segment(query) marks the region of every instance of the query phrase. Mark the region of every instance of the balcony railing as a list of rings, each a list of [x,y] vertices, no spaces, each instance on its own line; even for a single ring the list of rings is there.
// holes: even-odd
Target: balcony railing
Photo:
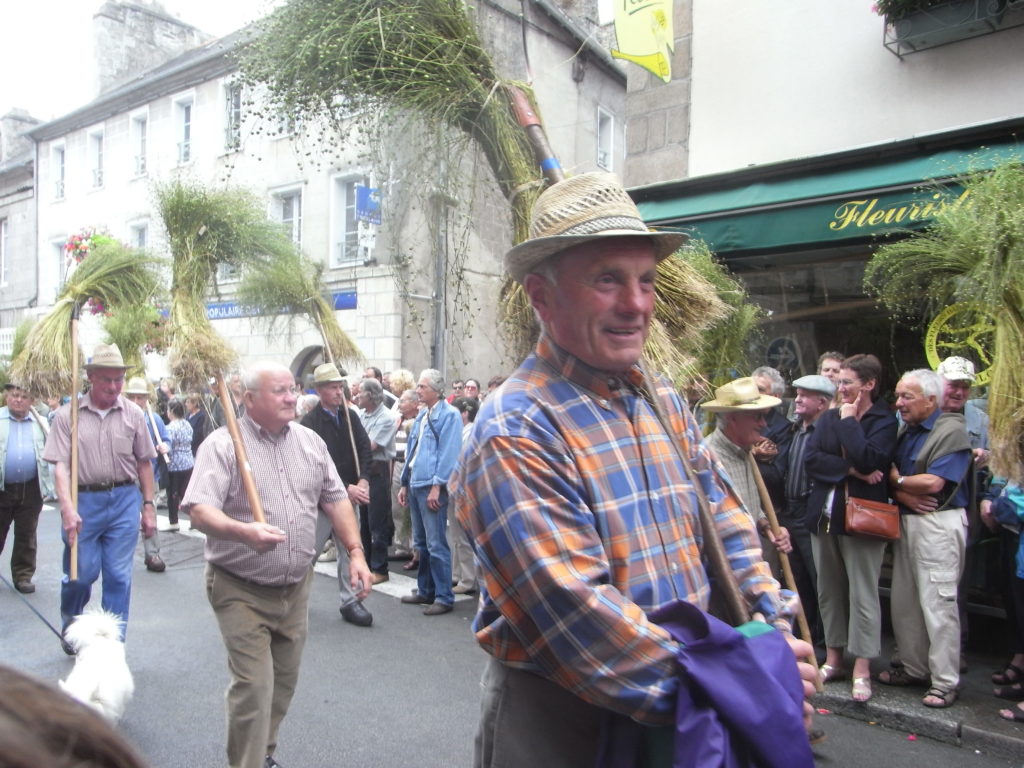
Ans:
[[[894,19],[887,18],[884,31],[883,45],[898,57],[1024,25],[1024,0],[948,0]]]
[[[135,176],[142,176],[146,174],[147,170],[147,159],[145,155],[136,155],[134,159],[135,165]]]
[[[191,145],[190,141],[178,142],[178,163],[181,164],[188,163],[191,159]]]

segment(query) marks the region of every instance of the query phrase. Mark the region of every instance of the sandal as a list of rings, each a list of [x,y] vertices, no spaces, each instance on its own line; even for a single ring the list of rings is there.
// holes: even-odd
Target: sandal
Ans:
[[[847,671],[841,667],[837,667],[827,664],[822,664],[819,670],[820,677],[822,683],[845,679],[847,675]]]
[[[1001,671],[993,672],[991,676],[991,680],[994,685],[1005,686],[1015,684],[1020,684],[1024,679],[1024,670],[1011,662]]]
[[[947,691],[932,687],[930,687],[922,699],[922,704],[931,708],[947,708],[953,705],[958,698],[958,692],[955,688]],[[930,703],[929,699],[933,700]]]
[[[1019,706],[1009,709],[1004,709],[999,712],[1000,717],[1006,720],[1020,723],[1024,723],[1024,711]]]
[[[875,679],[885,685],[897,687],[927,687],[930,681],[926,678],[921,678],[910,675],[903,666],[895,669],[881,671]]]
[[[1019,682],[1009,685],[999,686],[993,689],[993,695],[999,698],[1012,701],[1024,701],[1024,685]]]
[[[869,677],[858,677],[853,679],[851,699],[856,702],[864,703],[870,700],[872,696],[872,689]]]

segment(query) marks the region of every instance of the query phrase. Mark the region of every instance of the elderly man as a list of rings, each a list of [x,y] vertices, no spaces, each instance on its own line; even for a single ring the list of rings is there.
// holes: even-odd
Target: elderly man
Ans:
[[[617,179],[610,174],[582,174],[558,183],[541,194],[533,211],[529,238],[506,254],[506,267],[523,288],[543,328],[535,351],[482,406],[452,485],[458,519],[473,543],[483,580],[474,631],[490,658],[484,675],[481,719],[476,742],[476,765],[593,766],[609,723],[666,726],[676,717],[678,643],[649,616],[682,598],[706,608],[710,588],[696,534],[700,499],[688,477],[698,475],[730,566],[750,606],[775,621],[783,608],[778,586],[761,559],[755,529],[728,482],[722,478],[687,409],[669,382],[649,377],[638,364],[654,308],[657,262],[675,251],[686,237],[673,233],[650,233]],[[802,765],[810,764],[810,752],[804,739]],[[810,680],[814,670],[803,664],[802,672]],[[803,655],[811,648],[793,641]]]
[[[820,375],[806,375],[792,382],[795,389],[794,414],[798,420],[790,427],[790,435],[783,442],[777,461],[784,469],[784,505],[778,512],[780,524],[789,531],[792,544],[789,560],[811,634],[813,638],[804,638],[819,648],[824,647],[824,631],[818,607],[817,590],[817,575],[813,557],[811,537],[805,523],[807,501],[810,494],[810,478],[806,472],[805,461],[807,443],[820,416],[827,411],[836,393],[836,387],[828,377]]]
[[[122,638],[128,622],[134,555],[141,521],[143,536],[152,536],[156,529],[152,460],[157,456],[142,410],[121,395],[127,368],[116,345],[98,345],[85,367],[90,387],[88,394],[58,409],[42,458],[55,465],[55,484],[61,510],[64,544],[61,614],[63,630],[83,611],[90,600],[92,584],[103,574],[102,607],[123,619]],[[71,410],[78,408],[78,506],[73,506],[71,490]],[[77,540],[77,578],[72,580],[70,570],[71,546]],[[70,656],[75,651],[62,639],[62,647]]]
[[[260,363],[245,375],[244,410],[238,425],[267,522],[256,522],[244,486],[229,431],[224,427],[211,434],[200,447],[192,479],[180,506],[190,514],[193,526],[206,534],[206,590],[226,647],[231,678],[226,697],[228,717],[227,757],[231,768],[260,768],[279,765],[273,759],[279,729],[295,690],[308,624],[308,602],[312,579],[318,514],[327,515],[339,543],[351,557],[351,586],[364,598],[370,589],[370,576],[363,554],[354,513],[324,441],[311,430],[293,422],[297,390],[290,370],[278,363]]]
[[[968,522],[964,573],[958,586],[958,607],[961,625],[961,640],[960,673],[967,672],[967,662],[963,652],[967,645],[968,637],[968,574],[977,550],[973,546],[982,533],[980,507],[982,492],[987,486],[988,475],[987,466],[989,455],[989,415],[969,401],[970,392],[976,377],[974,364],[968,359],[952,355],[943,360],[936,369],[944,384],[942,406],[943,412],[963,414],[974,459],[969,477]]]
[[[752,377],[738,379],[716,389],[714,400],[706,402],[700,406],[707,412],[717,414],[717,426],[706,442],[724,468],[736,491],[751,517],[765,543],[772,544],[780,551],[788,553],[791,549],[789,534],[785,528],[780,529],[780,536],[775,538],[763,507],[755,476],[755,470],[750,460],[754,446],[761,444],[769,413],[782,402],[777,396],[762,394]],[[763,546],[764,558],[778,571],[778,558],[770,548]]]
[[[891,605],[893,629],[904,666],[878,674],[879,681],[888,685],[929,687],[921,702],[927,707],[949,708],[958,698],[959,675],[960,627],[956,597],[958,579],[962,574],[966,531],[967,475],[970,469],[971,449],[963,415],[941,411],[943,386],[939,375],[923,369],[905,373],[896,387],[897,405],[904,422],[897,446],[894,464],[888,474],[889,488],[901,511],[901,539],[894,543]]]
[[[49,468],[42,456],[46,438],[46,429],[31,411],[33,398],[30,392],[13,383],[6,383],[5,388],[5,406],[0,409],[0,552],[3,551],[8,532],[13,525],[14,537],[10,561],[12,579],[16,590],[26,595],[36,591],[32,580],[36,569],[37,526],[44,499],[53,493],[53,485]]]
[[[444,384],[441,373],[433,368],[422,371],[416,389],[423,406],[411,427],[407,447],[407,460],[403,469],[398,503],[410,505],[415,546],[419,562],[416,591],[401,598],[402,603],[425,605],[424,616],[441,615],[452,611],[454,602],[451,555],[447,539],[448,484],[455,467],[462,444],[462,421],[460,413],[443,398]]]
[[[301,420],[302,425],[312,430],[324,440],[336,470],[346,487],[348,496],[354,504],[363,505],[369,501],[369,474],[371,459],[369,439],[354,409],[347,406],[347,391],[343,376],[336,365],[328,362],[314,369],[313,385],[320,400],[319,406],[312,409]],[[352,587],[349,557],[346,549],[337,541],[335,545],[340,602],[340,614],[345,621],[359,627],[370,627],[374,617],[364,606]],[[329,519],[322,514],[318,519],[316,533],[317,553],[321,552],[333,532]]]
[[[365,378],[359,383],[354,400],[359,409],[359,417],[368,437],[371,453],[370,465],[368,469],[369,499],[361,525],[363,545],[368,548],[370,567],[374,584],[378,584],[389,580],[388,561],[388,549],[394,537],[394,526],[391,516],[391,463],[395,455],[395,439],[398,423],[392,412],[383,405],[384,393],[380,382],[372,378]]]

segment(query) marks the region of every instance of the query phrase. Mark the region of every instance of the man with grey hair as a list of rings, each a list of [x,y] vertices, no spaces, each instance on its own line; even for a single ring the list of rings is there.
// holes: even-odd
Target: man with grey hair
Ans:
[[[419,559],[417,591],[401,598],[403,603],[425,605],[424,615],[439,615],[453,611],[453,603],[451,554],[447,538],[448,483],[455,468],[462,445],[462,422],[460,412],[443,399],[444,385],[442,374],[437,369],[426,369],[421,372],[416,389],[423,406],[410,430],[406,461],[402,474],[399,502],[410,506],[415,546]]]
[[[751,450],[775,509],[781,509],[785,504],[784,483],[785,467],[783,462],[777,461],[781,448],[788,438],[791,422],[787,416],[789,406],[783,398],[786,392],[786,383],[781,373],[771,366],[758,366],[751,374],[759,392],[780,399],[780,404],[767,410],[765,415],[766,421],[765,425],[761,430],[762,439],[753,445]]]
[[[296,686],[308,627],[308,604],[312,580],[318,515],[322,513],[329,519],[339,543],[351,556],[351,586],[364,598],[370,590],[370,576],[359,539],[355,515],[325,442],[313,431],[294,422],[297,389],[290,369],[276,363],[261,363],[245,373],[244,412],[238,424],[266,521],[255,521],[228,429],[215,430],[200,446],[191,481],[180,506],[190,514],[193,526],[206,534],[206,592],[227,649],[231,679],[226,696],[228,716],[227,756],[230,768],[254,768],[277,765],[273,758],[279,727],[286,714]]]
[[[921,368],[904,374],[896,388],[897,406],[903,420],[893,465],[888,474],[889,489],[901,510],[901,537],[894,545],[891,605],[894,634],[904,666],[879,673],[881,683],[900,686],[919,685],[928,689],[921,703],[932,708],[950,707],[958,697],[959,679],[960,625],[956,596],[964,561],[966,529],[967,477],[972,455],[963,414],[942,412],[943,384],[938,374]]]
[[[368,469],[369,489],[369,502],[363,509],[361,521],[361,533],[364,547],[368,553],[368,557],[374,585],[389,580],[388,561],[388,550],[394,535],[394,526],[391,517],[391,502],[390,485],[391,463],[395,455],[395,436],[397,429],[397,421],[391,411],[383,405],[384,398],[382,384],[376,378],[364,378],[357,387],[353,402],[360,408],[359,416],[369,440],[371,452],[371,461]]]

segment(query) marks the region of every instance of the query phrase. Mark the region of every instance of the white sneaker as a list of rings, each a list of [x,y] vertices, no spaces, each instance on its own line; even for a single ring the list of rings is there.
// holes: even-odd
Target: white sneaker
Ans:
[[[322,553],[318,556],[317,561],[320,562],[333,562],[337,561],[337,551],[336,546],[333,541],[330,541]]]

